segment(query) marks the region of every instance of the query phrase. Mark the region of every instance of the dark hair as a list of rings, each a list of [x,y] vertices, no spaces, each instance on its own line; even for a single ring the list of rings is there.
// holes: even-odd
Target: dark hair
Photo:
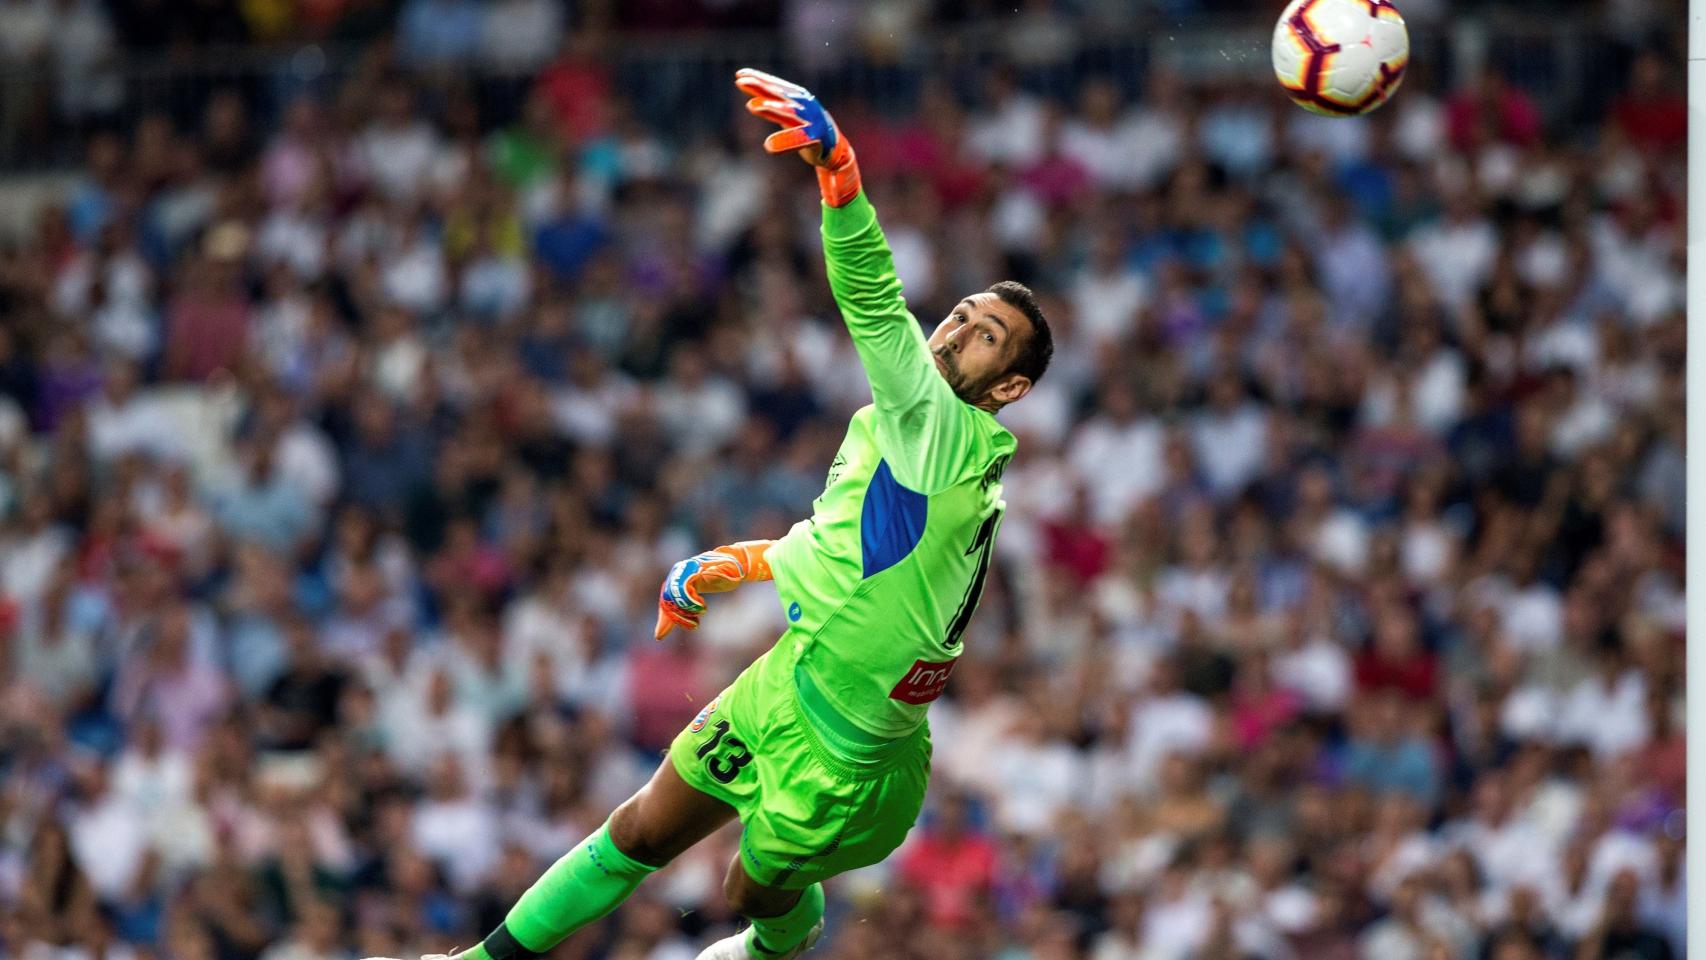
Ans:
[[[1049,366],[1054,350],[1051,330],[1032,290],[1024,284],[1014,281],[1001,281],[990,286],[987,290],[1026,316],[1031,325],[1031,334],[1023,339],[1008,372],[1024,375],[1034,384],[1039,381]]]

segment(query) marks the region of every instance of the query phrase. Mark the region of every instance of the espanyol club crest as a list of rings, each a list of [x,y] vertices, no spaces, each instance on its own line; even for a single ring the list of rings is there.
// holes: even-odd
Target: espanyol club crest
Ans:
[[[698,714],[690,726],[690,731],[696,733],[702,730],[705,726],[710,718],[711,714],[715,712],[720,696],[714,699],[703,709]]]

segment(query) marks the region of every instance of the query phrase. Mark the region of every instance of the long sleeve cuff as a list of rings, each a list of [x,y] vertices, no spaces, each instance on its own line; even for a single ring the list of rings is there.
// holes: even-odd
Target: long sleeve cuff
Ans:
[[[824,204],[822,232],[826,240],[833,241],[855,238],[876,225],[875,209],[864,194],[860,193],[843,206],[831,206],[826,200]]]

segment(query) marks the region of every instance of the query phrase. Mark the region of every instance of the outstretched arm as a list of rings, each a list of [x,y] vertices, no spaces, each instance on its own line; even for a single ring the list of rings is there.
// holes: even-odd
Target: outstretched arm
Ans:
[[[746,106],[752,113],[784,127],[764,142],[770,153],[797,151],[817,168],[824,204],[822,232],[829,283],[870,382],[877,416],[878,444],[898,481],[911,489],[928,492],[953,480],[949,475],[968,461],[960,448],[971,441],[965,425],[971,409],[956,396],[936,368],[920,326],[907,308],[891,251],[868,198],[863,194],[853,150],[821,103],[802,87],[754,70],[740,70],[736,85],[753,97]]]

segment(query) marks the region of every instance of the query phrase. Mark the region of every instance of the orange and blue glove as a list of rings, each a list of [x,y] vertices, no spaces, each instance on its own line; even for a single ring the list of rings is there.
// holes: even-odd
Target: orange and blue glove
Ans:
[[[760,71],[748,68],[737,71],[735,84],[752,98],[745,104],[750,113],[783,127],[766,138],[764,145],[769,153],[799,152],[803,159],[817,167],[820,189],[825,203],[833,207],[843,207],[857,196],[861,188],[859,171],[852,148],[820,101],[802,86]]]
[[[660,640],[676,627],[688,630],[695,629],[706,609],[704,594],[726,592],[746,582],[771,580],[774,576],[764,555],[775,541],[758,540],[740,542],[711,550],[678,562],[672,567],[660,590],[658,617],[654,637]]]

